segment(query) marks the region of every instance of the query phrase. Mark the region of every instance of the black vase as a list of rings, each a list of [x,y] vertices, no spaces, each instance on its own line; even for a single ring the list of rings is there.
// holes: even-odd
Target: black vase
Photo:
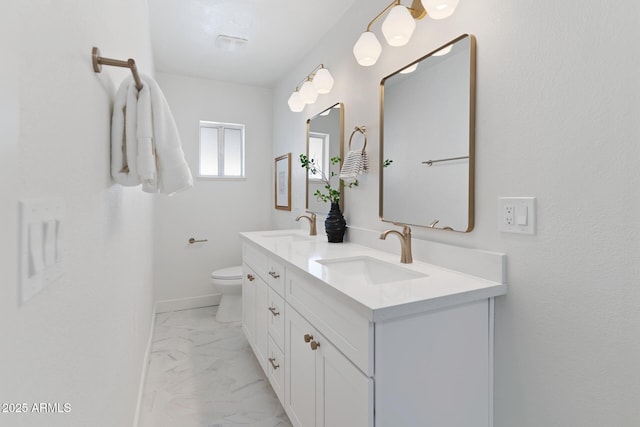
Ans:
[[[332,201],[331,208],[324,222],[325,228],[326,233],[328,237],[328,242],[335,243],[339,243],[343,242],[344,235],[346,231],[346,222],[343,216],[338,203]]]

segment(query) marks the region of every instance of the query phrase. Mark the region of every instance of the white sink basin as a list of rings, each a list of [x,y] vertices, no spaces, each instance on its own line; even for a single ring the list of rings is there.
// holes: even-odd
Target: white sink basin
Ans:
[[[332,259],[320,259],[315,261],[326,267],[330,276],[342,279],[351,280],[355,283],[363,283],[373,285],[395,282],[427,277],[426,274],[366,256]]]

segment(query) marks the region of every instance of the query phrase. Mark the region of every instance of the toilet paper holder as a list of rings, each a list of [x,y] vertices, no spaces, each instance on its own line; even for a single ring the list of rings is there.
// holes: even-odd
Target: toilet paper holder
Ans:
[[[207,242],[208,240],[209,239],[204,239],[198,240],[192,237],[188,239],[189,244],[192,244],[202,242]]]

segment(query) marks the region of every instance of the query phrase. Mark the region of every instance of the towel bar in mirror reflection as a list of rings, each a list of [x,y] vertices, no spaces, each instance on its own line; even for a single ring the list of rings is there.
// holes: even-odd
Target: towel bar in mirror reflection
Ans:
[[[422,164],[427,164],[425,165],[431,166],[435,163],[445,162],[458,160],[467,159],[470,157],[468,156],[461,156],[459,157],[446,158],[442,159],[434,160],[423,161]]]

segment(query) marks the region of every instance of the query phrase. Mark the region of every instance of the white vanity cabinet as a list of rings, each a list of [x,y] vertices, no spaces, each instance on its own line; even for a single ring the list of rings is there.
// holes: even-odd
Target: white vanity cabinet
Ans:
[[[243,285],[243,329],[293,425],[297,427],[492,427],[493,347],[493,297],[506,293],[505,285],[423,264],[412,266],[425,274],[416,280],[374,285],[356,283],[349,272],[330,274],[317,259],[375,256],[386,261],[385,255],[360,246],[346,243],[332,246],[321,241],[286,244],[256,237],[257,233],[242,233],[245,274]]]
[[[243,306],[243,330],[262,368],[268,377],[280,400],[284,400],[284,332],[285,328],[284,317],[284,299],[277,291],[284,292],[284,267],[281,263],[274,261],[263,251],[249,245],[243,245],[243,292],[242,296]]]
[[[284,407],[293,425],[307,427],[315,426],[340,427],[373,427],[373,380],[362,373],[326,338],[292,307],[286,304],[286,346],[285,396]]]

